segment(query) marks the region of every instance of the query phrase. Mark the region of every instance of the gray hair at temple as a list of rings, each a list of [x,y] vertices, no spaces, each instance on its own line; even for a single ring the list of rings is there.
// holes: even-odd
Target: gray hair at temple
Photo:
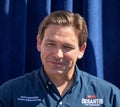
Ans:
[[[41,41],[43,40],[44,36],[45,29],[49,26],[48,25],[52,24],[56,25],[67,26],[71,26],[76,30],[78,35],[77,34],[79,42],[78,45],[79,43],[79,47],[80,47],[87,41],[88,33],[86,22],[83,17],[79,14],[77,13],[73,13],[68,11],[62,10],[64,11],[56,11],[51,13],[50,15],[46,16],[39,26],[38,33],[40,35]]]

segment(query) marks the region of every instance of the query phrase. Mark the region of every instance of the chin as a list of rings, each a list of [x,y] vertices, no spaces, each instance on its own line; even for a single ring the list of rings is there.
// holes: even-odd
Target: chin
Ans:
[[[56,69],[52,69],[50,70],[49,68],[49,73],[54,74],[63,74],[67,71],[59,69],[54,70]]]

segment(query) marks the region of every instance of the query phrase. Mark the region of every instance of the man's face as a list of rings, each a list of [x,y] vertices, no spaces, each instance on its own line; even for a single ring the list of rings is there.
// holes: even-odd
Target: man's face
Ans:
[[[38,50],[41,54],[41,60],[44,67],[46,73],[49,74],[67,74],[69,72],[74,72],[74,69],[77,59],[79,59],[83,56],[86,45],[85,43],[82,48],[79,48],[78,41],[77,33],[75,31],[73,27],[65,27],[57,25],[49,25],[46,29],[44,35],[44,37],[42,41],[41,42],[40,37],[38,34],[37,41],[37,48]]]

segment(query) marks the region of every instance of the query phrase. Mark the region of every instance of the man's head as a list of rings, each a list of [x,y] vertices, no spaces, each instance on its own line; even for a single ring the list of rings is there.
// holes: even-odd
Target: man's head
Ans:
[[[84,53],[86,46],[87,36],[87,29],[86,24],[84,20],[79,14],[75,14],[70,12],[64,11],[57,11],[52,13],[43,20],[39,28],[37,39],[37,48],[40,53],[41,57],[41,60],[47,75],[61,74],[68,75],[70,75],[67,77],[72,77],[73,73],[74,73],[74,69],[77,59],[81,59]]]
[[[56,11],[52,13],[45,18],[41,23],[38,30],[38,34],[40,35],[41,41],[42,41],[44,37],[44,33],[46,29],[48,26],[49,25],[51,24],[65,26],[70,26],[74,27],[74,28],[78,33],[79,46],[81,47],[83,44],[83,43],[87,41],[88,33],[87,26],[85,20],[84,21],[83,17],[79,16],[81,15],[77,13],[74,13],[66,11]]]

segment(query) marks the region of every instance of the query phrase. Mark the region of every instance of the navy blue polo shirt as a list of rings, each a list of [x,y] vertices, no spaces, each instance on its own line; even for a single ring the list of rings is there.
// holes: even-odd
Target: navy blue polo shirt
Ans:
[[[120,90],[112,84],[105,81],[97,78],[91,75],[80,70],[76,67],[75,76],[75,80],[73,84],[63,97],[61,97],[56,87],[48,78],[41,67],[41,69],[36,71],[34,71],[18,78],[11,80],[5,83],[1,86],[0,87],[0,107],[120,107]]]

